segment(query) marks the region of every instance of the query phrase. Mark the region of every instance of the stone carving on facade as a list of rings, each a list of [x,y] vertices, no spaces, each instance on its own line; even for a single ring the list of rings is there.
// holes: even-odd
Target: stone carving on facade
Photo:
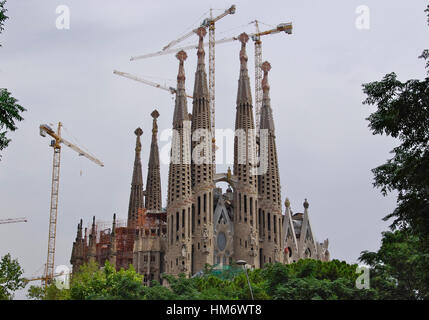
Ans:
[[[187,252],[185,244],[182,244],[181,253],[181,258],[184,259],[186,258],[186,250]]]
[[[252,227],[251,227],[249,236],[249,240],[250,248],[249,255],[253,257],[257,256],[258,251],[257,234],[256,230]]]
[[[274,253],[275,261],[278,262],[280,261],[280,251],[277,245],[274,249]]]

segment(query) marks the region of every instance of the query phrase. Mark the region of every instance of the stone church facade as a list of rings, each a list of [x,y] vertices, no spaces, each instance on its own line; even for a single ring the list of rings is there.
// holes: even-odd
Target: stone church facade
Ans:
[[[245,33],[240,35],[241,48],[239,53],[240,67],[236,105],[235,130],[240,133],[235,135],[233,170],[228,169],[227,173],[217,173],[212,161],[215,140],[211,135],[211,118],[203,42],[206,32],[202,27],[197,32],[199,39],[193,96],[192,113],[188,112],[184,67],[187,56],[183,50],[175,55],[179,61],[176,96],[172,122],[173,134],[169,169],[166,208],[162,207],[161,196],[160,162],[157,138],[158,128],[157,123],[158,111],[153,110],[152,138],[147,175],[146,188],[144,190],[141,159],[141,137],[143,132],[140,128],[136,129],[136,147],[127,224],[119,227],[115,216],[111,228],[98,228],[94,220],[87,239],[87,229],[82,235],[82,220],[78,226],[77,236],[73,246],[71,261],[75,272],[82,263],[95,261],[102,265],[108,259],[118,269],[132,264],[148,284],[154,279],[160,281],[162,273],[194,275],[202,270],[206,264],[222,267],[243,259],[251,268],[260,268],[269,263],[290,263],[306,258],[329,261],[328,239],[321,243],[316,242],[310,223],[308,200],[304,201],[302,212],[293,213],[288,198],[282,206],[275,130],[268,77],[271,66],[267,61],[261,65],[264,75],[262,83],[263,101],[260,116],[260,135],[255,135],[255,124],[247,62],[246,44],[249,38]],[[255,159],[261,159],[263,153],[266,168],[259,174]],[[215,185],[222,181],[230,185],[225,192]],[[197,157],[193,156],[198,147]]]

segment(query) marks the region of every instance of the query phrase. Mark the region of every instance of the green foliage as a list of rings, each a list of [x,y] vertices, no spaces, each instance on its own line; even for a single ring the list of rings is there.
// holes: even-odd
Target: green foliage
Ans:
[[[397,231],[393,232],[384,232],[383,235],[381,248],[376,252],[370,252],[366,251],[362,252],[359,260],[365,263],[371,267],[371,286],[377,290],[380,299],[429,299],[429,284],[427,281],[427,277],[429,262],[429,255],[419,250],[420,242],[418,237],[409,231]]]
[[[30,286],[27,292],[27,298],[30,300],[43,300],[45,296],[45,293],[42,287],[38,286]]]
[[[9,92],[4,88],[0,88],[0,150],[2,150],[8,146],[11,140],[6,137],[7,131],[15,131],[17,128],[15,121],[22,121],[23,119],[21,113],[27,110],[18,104],[16,99],[12,97],[10,92]]]
[[[4,22],[10,17],[6,16],[7,9],[5,8],[6,0],[0,0],[0,35],[4,28]],[[0,46],[1,48],[1,43]]]
[[[54,282],[52,283],[45,289],[39,286],[30,286],[27,293],[27,298],[31,300],[67,300],[70,298],[69,295],[69,290],[66,290],[58,289]]]
[[[70,296],[70,299],[77,300],[124,300],[122,299],[130,300],[141,299],[144,295],[145,288],[143,285],[143,279],[141,275],[137,274],[132,266],[127,270],[116,271],[114,267],[107,261],[103,269],[99,269],[96,263],[92,263],[82,266],[80,272],[74,275],[71,281],[69,292]]]
[[[270,264],[261,271],[267,281],[266,286],[267,292],[273,299],[290,300],[341,300],[372,299],[376,296],[374,290],[362,290],[355,287],[356,277],[357,279],[356,269],[357,265],[349,265],[343,261],[334,260],[329,262],[325,262],[309,259],[305,259],[289,265],[277,264]]]
[[[106,299],[110,300],[129,299],[152,300],[251,300],[251,294],[244,270],[234,273],[234,277],[227,279],[210,266],[206,266],[205,271],[199,276],[188,278],[183,274],[176,276],[163,274],[164,286],[153,280],[150,287],[143,285],[142,277],[136,273],[134,269],[116,271],[107,261],[105,266],[101,271],[95,263],[82,266],[79,272],[73,275],[69,290],[59,290],[52,284],[45,293],[41,288],[31,287],[28,294],[30,299],[57,300],[67,299],[76,300],[91,300]],[[360,290],[355,288],[355,281],[358,275],[355,273],[356,265],[352,265],[336,260],[328,262],[324,262],[313,260],[301,260],[297,263],[286,265],[277,263],[268,265],[263,269],[247,270],[253,293],[256,300],[271,299],[372,299],[375,295],[373,290]]]
[[[368,117],[369,126],[374,134],[385,134],[399,139],[400,145],[392,150],[394,156],[384,164],[374,169],[374,186],[379,187],[384,195],[394,190],[398,192],[398,205],[392,213],[385,217],[385,220],[395,218],[390,228],[394,229],[397,227],[410,228],[420,236],[429,249],[429,103],[429,76],[423,80],[409,80],[405,82],[400,82],[394,72],[385,76],[381,81],[364,84],[363,89],[367,97],[363,104],[375,105],[378,109]]]
[[[13,298],[13,292],[17,290],[25,287],[25,283],[23,277],[22,279],[23,270],[16,259],[12,259],[10,254],[5,254],[7,255],[3,256],[0,262],[0,300],[8,300]]]
[[[10,95],[12,94],[8,90],[4,88],[0,88],[0,151],[7,147],[11,140],[5,136],[10,131],[14,131],[17,129],[15,121],[23,121],[21,114],[23,112],[27,110],[17,103],[19,101]],[[0,35],[4,28],[4,23],[8,18],[6,15],[7,9],[5,8],[6,0],[0,0]],[[0,157],[1,160],[1,154]]]
[[[380,299],[429,299],[429,230],[429,76],[422,80],[410,80],[403,82],[399,81],[395,73],[389,73],[381,81],[364,84],[362,89],[367,96],[363,104],[376,106],[377,110],[368,117],[369,126],[374,134],[385,134],[399,140],[400,144],[391,151],[393,157],[383,164],[372,170],[374,174],[374,186],[380,188],[384,196],[393,191],[397,192],[397,207],[383,220],[394,219],[390,227],[393,232],[387,232],[383,233],[382,245],[378,252],[362,252],[360,260],[371,266],[371,284],[376,290]],[[429,55],[429,50],[424,50],[420,57],[428,61]],[[426,10],[429,24],[429,5]],[[426,66],[429,75],[429,61]]]

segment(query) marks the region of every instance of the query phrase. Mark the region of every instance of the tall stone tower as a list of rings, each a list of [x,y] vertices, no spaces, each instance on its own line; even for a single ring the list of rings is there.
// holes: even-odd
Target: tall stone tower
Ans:
[[[203,44],[203,39],[206,34],[206,28],[200,27],[197,32],[199,38],[197,71],[196,69],[193,97],[192,126],[192,185],[194,202],[192,208],[192,232],[193,238],[192,249],[192,274],[203,269],[205,264],[213,264],[213,191],[214,187],[213,178],[212,149],[211,124],[211,116],[208,90],[204,59],[205,55]]]
[[[258,220],[260,228],[259,231],[260,240],[262,240],[262,247],[260,251],[261,268],[266,263],[279,262],[283,262],[284,242],[282,236],[282,214],[280,184],[276,143],[275,130],[269,94],[270,88],[268,81],[268,73],[272,66],[266,61],[261,65],[264,75],[262,82],[263,98],[260,119],[260,161],[261,175],[258,175],[258,195],[259,199]]]
[[[84,262],[85,253],[86,239],[82,238],[82,226],[83,222],[81,218],[80,222],[77,227],[77,233],[75,241],[73,244],[72,251],[71,259],[70,261],[73,267],[72,273],[73,272],[74,273],[78,271],[80,267]]]
[[[143,180],[142,175],[141,152],[141,143],[140,138],[144,131],[140,128],[137,128],[134,133],[137,135],[136,140],[135,157],[130,196],[128,214],[128,218],[127,223],[128,227],[132,227],[136,226],[138,215],[138,210],[142,208],[144,204],[143,200]]]
[[[91,230],[91,232],[89,236],[88,253],[88,261],[91,262],[96,262],[96,251],[97,235],[95,219],[95,216],[93,216],[93,220]]]
[[[110,263],[111,264],[116,267],[117,248],[116,239],[116,214],[114,214],[113,217],[112,227],[110,235],[109,253],[108,258],[108,259]]]
[[[161,191],[160,165],[159,156],[159,152],[157,138],[158,129],[157,120],[159,116],[159,112],[155,110],[150,114],[153,118],[152,137],[151,147],[150,151],[148,167],[148,171],[146,187],[145,200],[145,208],[149,211],[160,211],[162,206]]]
[[[175,55],[179,61],[179,69],[177,79],[177,88],[174,113],[173,116],[173,133],[170,164],[169,169],[168,198],[167,214],[168,234],[168,244],[167,255],[165,258],[167,265],[166,271],[170,274],[174,274],[183,273],[187,274],[191,273],[192,249],[191,223],[192,189],[191,166],[190,115],[188,114],[185,87],[185,83],[184,62],[187,57],[186,53],[182,50]]]
[[[259,268],[259,242],[258,238],[256,214],[258,205],[257,200],[257,176],[255,171],[256,151],[256,139],[253,115],[253,110],[251,92],[247,64],[248,58],[246,52],[246,44],[249,38],[246,33],[242,33],[239,37],[241,43],[240,58],[240,73],[238,85],[235,128],[236,132],[234,143],[234,176],[237,180],[236,189],[234,195],[235,210],[234,221],[234,250],[235,260],[244,260],[253,267]]]

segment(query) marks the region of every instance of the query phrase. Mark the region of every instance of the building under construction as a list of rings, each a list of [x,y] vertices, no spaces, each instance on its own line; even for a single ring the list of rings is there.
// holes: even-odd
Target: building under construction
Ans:
[[[141,138],[143,131],[139,128],[135,130],[136,138],[135,156],[127,221],[121,224],[114,215],[112,225],[97,224],[94,216],[91,227],[82,231],[82,219],[79,224],[71,258],[74,273],[84,262],[95,261],[102,265],[108,260],[118,269],[127,267],[131,264],[144,278],[146,283],[154,279],[160,281],[162,273],[194,275],[203,269],[205,264],[225,266],[242,259],[253,268],[261,268],[267,263],[291,263],[303,258],[311,258],[326,261],[330,259],[327,239],[322,244],[316,241],[310,224],[309,213],[309,203],[305,199],[302,213],[293,213],[287,198],[283,209],[280,188],[280,181],[273,110],[271,106],[268,76],[271,66],[267,61],[260,66],[264,76],[261,83],[263,94],[259,122],[259,135],[254,135],[255,125],[246,49],[249,37],[245,32],[239,36],[240,48],[236,53],[239,70],[236,103],[235,130],[245,133],[234,137],[234,168],[224,173],[216,173],[213,154],[212,122],[203,41],[207,31],[202,27],[197,30],[199,41],[196,57],[198,61],[194,80],[192,114],[188,110],[184,68],[187,55],[183,50],[175,55],[179,61],[175,104],[172,121],[173,137],[169,170],[166,209],[162,207],[159,151],[157,138],[159,113],[155,110],[151,114],[153,118],[151,144],[146,183],[144,189],[141,159]],[[201,154],[207,161],[196,161],[191,155],[196,147],[201,149]],[[267,168],[260,173],[254,159],[266,159]],[[225,193],[215,185],[223,181],[229,185]],[[204,133],[200,140],[192,138],[196,131]]]

